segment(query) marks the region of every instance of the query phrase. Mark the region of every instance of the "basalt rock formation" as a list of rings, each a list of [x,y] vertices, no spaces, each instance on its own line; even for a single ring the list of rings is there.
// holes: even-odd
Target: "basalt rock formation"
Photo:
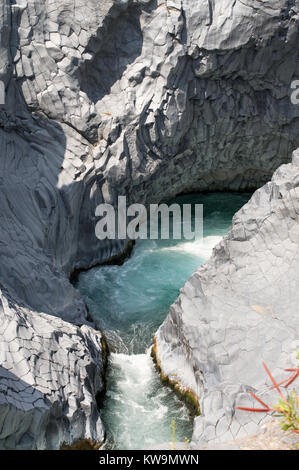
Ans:
[[[200,0],[13,0],[0,0],[0,78],[6,86],[6,104],[0,107],[0,284],[14,304],[9,313],[17,320],[25,308],[29,318],[42,318],[46,314],[64,319],[57,326],[68,336],[69,322],[79,325],[91,324],[84,302],[68,280],[72,271],[106,261],[124,250],[127,241],[101,242],[95,237],[95,209],[100,202],[116,204],[118,195],[127,196],[128,202],[149,203],[167,199],[181,192],[223,189],[237,190],[254,189],[268,181],[276,167],[290,160],[291,152],[299,146],[298,127],[299,108],[290,102],[290,83],[299,78],[297,55],[299,0]],[[91,393],[84,406],[89,408],[87,421],[90,429],[97,429]],[[6,351],[3,366],[18,377],[16,360]],[[38,435],[31,430],[25,439],[28,447],[37,446]],[[88,349],[90,345],[85,335],[80,335],[80,344]],[[29,385],[38,384],[38,369]],[[78,395],[82,394],[84,385],[78,382]],[[60,395],[67,408],[70,398]],[[0,393],[6,396],[9,389],[4,387]],[[22,435],[23,420],[19,425],[19,436]],[[68,417],[70,429],[76,425]],[[94,360],[91,350],[89,360]]]
[[[295,151],[292,163],[280,167],[275,173],[271,181],[255,192],[250,201],[235,215],[229,233],[215,248],[212,258],[194,274],[181,291],[180,297],[171,308],[171,312],[157,333],[155,351],[163,374],[178,383],[182,394],[187,390],[191,390],[199,400],[201,416],[196,418],[193,439],[195,445],[233,441],[255,433],[260,422],[268,418],[265,414],[250,414],[236,409],[236,405],[253,407],[253,401],[248,392],[252,391],[270,405],[277,402],[277,391],[266,390],[266,373],[261,363],[266,363],[274,377],[285,378],[284,369],[297,367],[296,352],[299,348],[298,290],[299,268],[299,151]]]
[[[1,316],[0,335],[0,449],[58,449],[63,445],[69,445],[81,440],[88,440],[100,445],[104,440],[104,432],[101,420],[97,409],[96,398],[104,389],[103,375],[104,367],[102,335],[86,325],[78,327],[48,315],[34,313],[25,307],[15,303],[6,293],[0,291],[0,312]]]

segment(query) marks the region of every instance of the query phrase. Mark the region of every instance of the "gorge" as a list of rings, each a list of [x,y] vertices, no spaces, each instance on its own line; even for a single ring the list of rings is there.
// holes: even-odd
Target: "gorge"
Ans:
[[[220,191],[256,192],[234,217],[231,228],[204,265],[197,261],[176,286],[163,314],[142,344],[135,345],[130,351],[141,355],[154,332],[156,360],[164,376],[176,381],[182,392],[191,389],[200,403],[201,416],[194,418],[192,446],[212,445],[254,433],[265,416],[238,413],[236,406],[248,400],[248,391],[265,389],[265,378],[258,361],[266,361],[278,377],[286,367],[296,366],[296,351],[299,347],[298,298],[299,264],[298,256],[299,176],[299,107],[290,102],[291,84],[299,78],[298,55],[299,1],[295,0],[0,0],[0,79],[5,85],[5,104],[0,106],[0,292],[0,449],[57,449],[81,440],[99,445],[105,440],[105,431],[96,398],[104,393],[105,381],[106,346],[92,307],[88,309],[80,293],[70,282],[73,274],[113,260],[125,254],[129,241],[100,241],[95,237],[96,207],[102,202],[116,205],[119,194],[144,205],[170,200],[178,195]],[[115,280],[128,264],[116,268]],[[136,263],[136,252],[129,262]],[[172,270],[180,277],[177,265]]]
[[[176,441],[192,440],[192,416],[175,395],[166,387],[161,387],[161,381],[150,356],[150,349],[155,332],[166,318],[170,306],[178,296],[180,288],[195,270],[210,257],[213,248],[227,232],[233,215],[249,198],[249,194],[216,193],[205,195],[187,195],[176,199],[170,203],[188,204],[203,204],[204,210],[204,238],[190,241],[184,240],[138,240],[131,256],[122,266],[108,266],[95,268],[80,275],[77,285],[89,308],[89,312],[105,335],[112,353],[108,375],[107,394],[101,414],[108,435],[107,444],[120,449],[141,449],[166,442],[171,442],[172,438],[171,424],[174,420],[176,431]]]

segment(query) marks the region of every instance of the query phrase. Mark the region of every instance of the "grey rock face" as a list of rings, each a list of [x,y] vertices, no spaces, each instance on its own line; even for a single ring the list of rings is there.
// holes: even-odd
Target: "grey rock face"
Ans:
[[[12,5],[6,0],[1,0],[3,73],[7,84],[7,105],[1,111],[1,200],[2,213],[1,234],[3,263],[0,268],[0,280],[32,308],[78,323],[86,321],[85,306],[68,281],[68,276],[75,268],[86,268],[119,253],[126,244],[121,242],[99,242],[95,235],[95,208],[101,202],[116,203],[118,195],[126,195],[130,202],[155,202],[185,191],[199,190],[256,188],[268,180],[278,165],[289,160],[291,151],[299,145],[297,129],[299,110],[289,99],[291,81],[299,77],[296,52],[298,41],[298,1],[253,2],[167,1],[87,1],[47,2],[39,0],[25,0]]]
[[[299,276],[299,173],[298,151],[294,153],[293,164],[282,165],[275,173],[271,181],[254,193],[252,199],[235,215],[230,232],[216,248],[210,261],[198,270],[185,285],[166,320],[157,333],[157,353],[164,374],[177,380],[183,388],[189,388],[199,397],[202,415],[195,422],[193,441],[198,446],[208,442],[216,443],[234,440],[256,432],[258,424],[266,418],[264,414],[252,413],[236,410],[236,406],[253,406],[254,399],[249,399],[248,391],[253,391],[270,405],[277,401],[277,392],[270,391],[266,373],[262,366],[262,361],[267,364],[275,378],[286,378],[285,368],[297,367],[296,352],[299,348],[298,288]]]
[[[84,325],[80,328],[45,314],[38,315],[24,307],[17,305],[1,291],[0,294],[0,312],[1,316],[0,339],[0,449],[57,449],[64,443],[70,445],[74,441],[81,439],[89,439],[94,442],[103,442],[104,433],[100,417],[96,405],[96,395],[103,390],[102,372],[103,368],[101,334]]]
[[[298,0],[244,1],[144,0],[51,0],[0,0],[0,78],[6,84],[6,105],[0,107],[0,281],[13,300],[17,316],[19,303],[36,314],[43,312],[80,325],[88,323],[85,304],[68,280],[73,269],[87,268],[121,252],[126,242],[100,242],[95,236],[95,208],[100,202],[116,203],[118,195],[126,195],[129,202],[149,203],[167,199],[181,192],[200,190],[256,188],[268,180],[273,171],[282,163],[289,161],[292,150],[299,146],[298,129],[299,108],[292,105],[289,99],[291,81],[299,78],[296,52],[298,43]]]

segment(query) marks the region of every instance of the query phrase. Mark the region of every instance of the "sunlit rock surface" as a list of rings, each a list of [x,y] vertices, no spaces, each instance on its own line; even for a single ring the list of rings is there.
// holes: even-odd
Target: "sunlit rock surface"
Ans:
[[[236,410],[236,406],[253,406],[254,401],[247,392],[252,391],[270,405],[278,400],[277,391],[268,391],[271,384],[261,363],[266,363],[272,374],[279,381],[289,376],[283,369],[297,367],[296,351],[299,347],[298,289],[299,273],[299,152],[295,151],[292,164],[281,166],[275,173],[272,180],[254,194],[252,198],[234,217],[231,230],[215,249],[210,261],[198,270],[184,286],[178,299],[172,307],[169,315],[156,335],[157,355],[164,374],[175,379],[184,388],[190,389],[199,397],[202,416],[195,420],[193,440],[197,446],[207,442],[216,443],[239,439],[256,432],[258,424],[265,419],[265,413],[252,413]],[[298,383],[293,384],[298,389]]]
[[[255,188],[268,181],[279,164],[289,161],[292,150],[299,145],[297,132],[299,107],[290,104],[291,81],[299,77],[296,50],[298,43],[298,7],[295,1],[248,2],[168,1],[59,1],[23,0],[17,3],[1,0],[1,63],[2,77],[7,85],[7,105],[1,108],[1,255],[0,280],[33,308],[79,323],[86,318],[85,307],[67,280],[73,269],[92,265],[120,252],[124,244],[98,242],[95,233],[95,208],[100,202],[117,203],[117,195],[127,195],[129,200],[141,203],[165,199],[184,191],[199,190]]]
[[[143,0],[63,0],[0,0],[0,78],[6,84],[6,105],[0,107],[0,281],[14,301],[16,316],[19,302],[37,314],[43,312],[80,325],[89,321],[84,302],[68,281],[70,273],[76,268],[87,268],[121,252],[126,243],[102,243],[95,236],[95,207],[102,202],[116,203],[117,195],[127,195],[130,202],[156,202],[185,191],[225,189],[238,190],[260,187],[280,164],[289,161],[292,150],[299,146],[298,129],[299,108],[290,103],[290,82],[299,78],[297,57],[298,33],[298,0],[245,1]]]

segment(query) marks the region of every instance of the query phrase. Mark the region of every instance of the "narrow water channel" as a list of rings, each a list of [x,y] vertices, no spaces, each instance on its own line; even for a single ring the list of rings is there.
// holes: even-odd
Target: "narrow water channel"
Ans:
[[[227,232],[234,213],[248,201],[250,194],[222,193],[201,194],[178,197],[173,201],[182,204],[204,204],[204,239],[196,241],[172,240],[138,240],[131,256],[122,266],[108,266],[98,267],[80,274],[77,286],[88,304],[92,316],[97,319],[108,340],[112,352],[107,375],[107,392],[101,414],[107,433],[106,447],[120,450],[143,449],[171,441],[172,432],[171,425],[174,419],[176,430],[176,440],[181,441],[192,438],[192,419],[186,407],[169,388],[162,386],[149,354],[149,350],[153,336],[167,315],[170,306],[178,296],[180,289],[196,269],[208,259],[214,247]]]

